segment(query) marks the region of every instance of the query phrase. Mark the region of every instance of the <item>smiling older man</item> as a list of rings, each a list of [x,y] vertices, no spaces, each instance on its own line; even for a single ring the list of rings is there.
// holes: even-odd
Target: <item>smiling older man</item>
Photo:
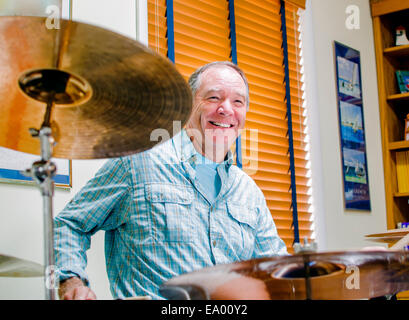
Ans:
[[[229,62],[215,62],[199,68],[189,79],[194,98],[192,115],[185,129],[171,139],[148,151],[127,157],[109,160],[55,219],[55,237],[56,257],[61,283],[59,292],[62,299],[96,299],[95,293],[88,287],[89,281],[85,272],[86,262],[86,251],[89,247],[91,237],[97,230],[106,230],[105,241],[106,264],[112,295],[117,298],[147,295],[160,300],[159,286],[169,279],[181,274],[213,265],[287,253],[284,242],[278,237],[276,229],[262,192],[250,177],[232,163],[232,154],[228,151],[244,126],[249,103],[248,83],[244,74],[237,66]]]

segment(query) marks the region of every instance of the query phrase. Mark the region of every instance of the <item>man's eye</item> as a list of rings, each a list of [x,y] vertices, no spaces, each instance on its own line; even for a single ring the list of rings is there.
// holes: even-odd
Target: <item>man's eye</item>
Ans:
[[[210,97],[207,99],[213,101],[217,101],[220,99],[218,97],[214,96]]]

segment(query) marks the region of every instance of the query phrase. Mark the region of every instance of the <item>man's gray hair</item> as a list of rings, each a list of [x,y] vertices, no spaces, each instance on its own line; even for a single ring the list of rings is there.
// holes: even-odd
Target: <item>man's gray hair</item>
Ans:
[[[247,111],[249,108],[249,87],[247,79],[244,73],[241,68],[240,68],[235,64],[229,61],[215,61],[217,62],[212,62],[205,65],[199,68],[195,71],[193,72],[189,78],[188,83],[192,91],[193,97],[195,96],[196,92],[200,86],[201,82],[201,74],[208,69],[214,67],[225,66],[229,67],[233,69],[240,75],[244,82],[246,87],[246,103]]]

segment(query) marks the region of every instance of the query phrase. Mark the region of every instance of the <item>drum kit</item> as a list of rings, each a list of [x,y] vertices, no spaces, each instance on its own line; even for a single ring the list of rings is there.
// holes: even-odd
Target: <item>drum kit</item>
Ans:
[[[44,265],[54,266],[53,232],[53,204],[55,166],[51,157],[70,159],[95,159],[116,157],[133,154],[152,148],[158,142],[150,140],[150,134],[156,127],[172,132],[174,120],[179,120],[184,125],[190,116],[192,101],[190,89],[173,64],[136,41],[102,28],[69,20],[60,19],[60,29],[49,29],[43,17],[25,16],[2,16],[0,22],[0,146],[41,156],[26,173],[32,176],[38,185],[43,196],[44,231]],[[161,287],[161,294],[168,299],[362,299],[394,294],[409,289],[409,253],[403,251],[341,252],[330,252],[318,253],[311,250],[301,250],[294,255],[258,259],[207,268],[171,279]],[[36,263],[10,256],[0,255],[0,277],[49,277],[44,267]],[[55,290],[47,284],[45,290],[46,299],[56,300]],[[355,274],[350,271],[358,268]]]
[[[205,268],[173,278],[161,286],[160,292],[165,298],[181,300],[302,300],[344,300],[367,299],[383,297],[390,299],[395,294],[409,289],[409,252],[372,250],[368,251],[322,252],[302,251],[293,255],[263,258]]]

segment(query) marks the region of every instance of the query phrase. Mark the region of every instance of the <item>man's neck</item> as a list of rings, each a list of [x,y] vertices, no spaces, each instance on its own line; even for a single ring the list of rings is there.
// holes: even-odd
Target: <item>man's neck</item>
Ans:
[[[218,148],[215,146],[213,146],[213,148],[201,148],[201,150],[205,149],[204,150],[204,152],[202,151],[199,151],[195,146],[195,149],[199,152],[205,157],[213,161],[213,162],[220,163],[224,161],[226,157],[228,150],[224,150],[223,148]]]

